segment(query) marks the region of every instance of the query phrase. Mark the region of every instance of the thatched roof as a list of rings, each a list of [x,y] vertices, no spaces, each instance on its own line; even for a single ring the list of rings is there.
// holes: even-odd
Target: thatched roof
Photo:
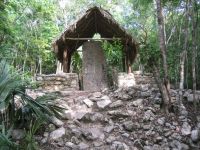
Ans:
[[[71,53],[73,52],[87,40],[72,40],[68,38],[92,38],[96,32],[100,34],[102,38],[122,38],[122,44],[126,47],[128,47],[129,51],[127,54],[129,55],[129,60],[130,60],[132,64],[136,56],[137,50],[137,44],[131,35],[129,34],[117,23],[109,12],[101,8],[95,6],[95,7],[91,8],[88,10],[86,12],[79,20],[72,25],[67,28],[62,34],[53,44],[54,51],[56,54],[58,59],[62,62],[63,56],[63,52],[66,48],[70,54]]]

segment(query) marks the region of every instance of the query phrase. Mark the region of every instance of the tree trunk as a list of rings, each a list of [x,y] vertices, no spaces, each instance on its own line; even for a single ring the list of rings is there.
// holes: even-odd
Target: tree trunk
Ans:
[[[162,12],[162,9],[161,0],[156,0],[157,12],[158,29],[159,45],[162,56],[163,64],[164,75],[164,79],[163,83],[160,87],[162,91],[163,105],[165,112],[168,113],[168,110],[170,106],[170,96],[169,92],[170,88],[170,85],[168,77],[168,72],[167,57],[165,40],[164,27],[164,20]]]
[[[185,69],[185,62],[187,54],[188,40],[189,24],[189,17],[188,4],[188,0],[186,1],[185,14],[185,20],[184,35],[185,39],[184,40],[184,44],[182,53],[180,55],[180,81],[179,90],[180,88],[179,95],[180,95],[179,100],[179,105],[181,105],[182,104],[183,96],[184,83]],[[186,81],[187,79],[187,74],[186,76]]]
[[[43,58],[39,57],[39,73],[41,76],[42,72],[42,59]]]
[[[155,64],[152,64],[153,74],[155,78],[156,82],[161,93],[162,99],[163,97],[163,106],[164,110],[166,113],[167,115],[169,112],[169,106],[170,98],[168,90],[166,87],[166,86],[162,80],[161,79],[160,75],[160,71],[158,67],[157,68]]]
[[[183,90],[184,88],[184,71],[185,61],[186,55],[186,51],[184,50],[180,55],[180,82],[179,86],[180,90]]]
[[[192,4],[193,8],[192,15],[192,71],[193,87],[193,95],[195,110],[197,106],[196,95],[196,66],[195,68],[196,64],[196,58],[197,48],[196,37],[197,29],[198,19],[196,17],[198,17],[198,13],[197,16],[196,16],[195,12],[199,13],[198,12],[197,10],[196,12],[196,2],[197,1],[193,0]]]

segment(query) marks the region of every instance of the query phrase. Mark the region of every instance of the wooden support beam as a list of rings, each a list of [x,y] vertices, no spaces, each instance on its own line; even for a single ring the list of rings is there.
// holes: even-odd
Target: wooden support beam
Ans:
[[[122,53],[122,66],[123,72],[126,72],[126,57],[125,59],[126,56],[125,49],[126,51],[125,47],[124,47],[121,53]]]
[[[65,40],[123,40],[126,38],[65,38]]]
[[[63,72],[67,73],[68,69],[68,62],[67,64],[68,59],[67,61],[68,55],[67,57],[68,53],[67,55],[67,50],[66,48],[63,52],[63,63],[62,61],[63,67]]]
[[[127,46],[126,49],[126,67],[127,71],[126,69],[127,73],[132,73],[131,65],[130,60],[130,50]]]
[[[67,73],[71,72],[70,71],[71,59],[71,54],[69,52],[67,62],[68,67],[67,65]]]

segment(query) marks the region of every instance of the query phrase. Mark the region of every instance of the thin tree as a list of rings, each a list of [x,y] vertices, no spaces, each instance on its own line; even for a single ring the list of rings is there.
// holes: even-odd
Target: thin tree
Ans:
[[[167,55],[166,42],[165,44],[166,38],[165,40],[164,25],[164,19],[162,11],[162,7],[161,0],[156,0],[156,10],[157,14],[158,30],[159,46],[162,57],[162,61],[163,61],[162,65],[164,72],[164,77],[162,82],[160,86],[160,90],[162,94],[163,102],[163,106],[166,113],[168,114],[168,112],[170,105],[170,93],[169,95],[170,85],[168,75]]]
[[[179,87],[180,91],[179,96],[180,94],[179,103],[180,104],[182,104],[183,94],[184,84],[185,68],[184,70],[185,66],[185,62],[187,53],[188,44],[189,32],[189,13],[188,4],[188,0],[186,0],[185,9],[185,17],[184,32],[184,41],[183,50],[180,55],[180,82]]]
[[[196,96],[196,61],[197,45],[196,41],[197,32],[198,16],[198,12],[196,4],[196,0],[192,0],[192,15],[191,13],[192,19],[192,72],[193,88],[193,97],[195,109],[196,109],[197,105]]]

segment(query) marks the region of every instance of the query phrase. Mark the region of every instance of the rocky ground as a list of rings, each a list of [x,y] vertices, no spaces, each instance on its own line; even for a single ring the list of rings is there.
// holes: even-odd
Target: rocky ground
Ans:
[[[141,150],[178,150],[199,149],[199,143],[200,115],[191,116],[192,113],[188,113],[187,108],[183,105],[179,107],[175,103],[173,108],[167,117],[160,109],[161,101],[161,96],[159,90],[150,84],[141,84],[137,86],[128,88],[122,88],[115,90],[105,90],[101,92],[68,91],[60,91],[56,93],[58,97],[56,101],[57,104],[66,108],[67,109],[62,116],[62,120],[59,120],[53,117],[52,121],[41,135],[37,135],[36,138],[42,149],[47,150],[53,149],[64,150]],[[191,91],[186,91],[183,96],[190,101],[186,104],[189,106],[192,100],[190,99]],[[176,102],[178,92],[175,90],[171,90],[172,101]],[[37,94],[42,95],[38,91]]]

